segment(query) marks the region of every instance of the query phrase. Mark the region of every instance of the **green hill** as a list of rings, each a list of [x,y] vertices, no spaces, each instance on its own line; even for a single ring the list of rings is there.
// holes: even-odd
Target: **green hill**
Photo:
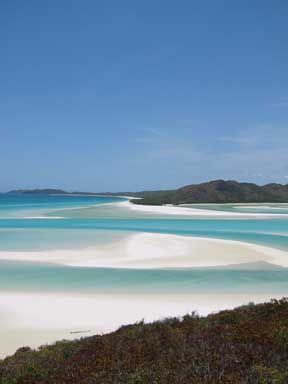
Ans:
[[[167,204],[181,204],[204,203],[238,203],[273,202],[288,202],[288,185],[274,184],[269,184],[261,186],[251,183],[242,183],[231,180],[226,181],[222,180],[216,180],[200,184],[188,185],[175,190],[155,191],[146,191],[134,194],[137,197],[142,197],[142,200],[131,200],[136,204],[158,205]]]
[[[78,341],[67,342],[63,341],[50,346],[46,346],[35,352],[27,348],[21,348],[12,356],[0,362],[0,384],[153,384],[278,384],[288,384],[288,300],[283,300],[257,305],[252,304],[200,318],[196,314],[187,315],[183,319],[173,318],[148,324],[141,323],[122,327],[117,331],[106,335],[84,338]]]

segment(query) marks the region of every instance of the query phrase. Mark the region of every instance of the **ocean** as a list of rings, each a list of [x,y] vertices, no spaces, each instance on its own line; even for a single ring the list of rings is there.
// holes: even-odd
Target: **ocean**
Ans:
[[[182,236],[241,241],[287,251],[288,260],[288,216],[279,214],[288,213],[288,204],[277,204],[265,205],[250,205],[250,211],[265,213],[277,212],[276,217],[263,218],[197,217],[162,215],[144,212],[132,211],[118,204],[128,200],[120,197],[22,195],[18,196],[0,195],[0,253],[5,252],[6,259],[0,261],[0,290],[72,291],[109,292],[121,290],[168,292],[231,291],[250,291],[286,293],[288,288],[288,270],[281,268],[250,270],[201,268],[197,269],[155,270],[107,268],[80,268],[41,262],[9,261],[9,252],[37,252],[45,250],[58,250],[81,249],[100,246],[113,242],[117,242],[133,233],[173,234]],[[202,209],[240,212],[249,211],[249,205],[213,205],[198,205]]]
[[[208,204],[178,207],[138,207],[130,204],[126,197],[52,195],[0,195],[0,340],[0,356],[5,356],[23,345],[37,346],[63,338],[72,339],[78,330],[89,329],[89,334],[105,332],[115,329],[121,325],[144,319],[148,321],[168,316],[179,316],[195,310],[202,314],[255,301],[261,301],[276,297],[288,296],[288,204]]]

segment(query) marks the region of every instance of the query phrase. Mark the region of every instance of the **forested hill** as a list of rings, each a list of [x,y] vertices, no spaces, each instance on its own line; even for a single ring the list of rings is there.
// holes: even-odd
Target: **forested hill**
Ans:
[[[123,195],[140,198],[142,199],[132,199],[131,201],[136,204],[152,205],[173,204],[208,203],[246,203],[263,202],[288,203],[288,185],[272,183],[261,186],[251,183],[242,183],[231,180],[216,180],[208,182],[189,185],[173,190],[146,191],[138,192],[104,192],[99,193],[91,192],[73,192],[73,194],[77,194],[81,195],[85,194],[115,196]],[[72,193],[58,189],[36,189],[34,190],[14,190],[7,193],[11,194],[70,194]]]
[[[237,203],[260,202],[288,202],[288,185],[274,184],[268,184],[261,186],[251,183],[242,183],[235,181],[217,180],[200,184],[188,185],[175,190],[153,191],[148,191],[134,194],[135,197],[141,197],[142,199],[132,201],[137,204],[157,205],[168,204],[179,204],[202,203]]]

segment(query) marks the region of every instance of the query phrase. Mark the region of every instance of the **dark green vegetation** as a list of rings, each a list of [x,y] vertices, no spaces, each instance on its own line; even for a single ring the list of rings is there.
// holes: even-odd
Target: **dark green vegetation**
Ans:
[[[48,189],[26,189],[12,190],[8,192],[7,193],[7,194],[12,195],[23,195],[27,194],[40,195],[59,194],[67,194],[69,193],[65,191],[60,189],[46,188]]]
[[[183,319],[173,318],[148,324],[140,323],[123,327],[113,333],[101,336],[94,336],[71,342],[59,342],[51,346],[42,347],[39,351],[33,351],[28,348],[22,348],[13,355],[0,362],[0,384],[109,384],[214,384],[218,383],[225,384],[241,383],[246,384],[288,384],[288,299],[278,301],[257,305],[252,304],[200,318],[196,314],[187,315]]]
[[[169,204],[214,203],[226,203],[271,202],[288,202],[288,185],[274,184],[269,184],[262,186],[250,183],[241,183],[234,181],[215,180],[210,182],[194,185],[189,185],[175,190],[165,191],[143,192],[134,195],[137,197],[142,197],[142,200],[131,200],[136,204],[156,205]]]
[[[222,180],[217,180],[200,184],[190,185],[174,190],[149,191],[133,192],[101,193],[101,195],[114,196],[122,195],[141,198],[142,199],[132,199],[131,201],[136,204],[149,205],[176,204],[209,203],[248,203],[263,202],[288,203],[288,185],[274,184],[276,183],[261,186],[251,183],[241,183],[231,180],[226,181]],[[38,190],[18,190],[8,192],[12,194],[69,194],[69,192],[53,189]],[[97,195],[97,193],[77,192],[72,192],[75,194],[92,194]]]

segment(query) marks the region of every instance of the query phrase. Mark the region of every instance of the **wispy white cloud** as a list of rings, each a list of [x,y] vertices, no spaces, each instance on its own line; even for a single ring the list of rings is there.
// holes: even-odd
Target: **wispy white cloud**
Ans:
[[[228,136],[219,137],[218,140],[220,142],[224,142],[234,144],[240,147],[268,148],[277,147],[281,149],[284,145],[287,149],[288,145],[288,127],[284,126],[280,126],[268,125],[261,124],[254,127],[243,129],[232,135]]]
[[[288,175],[272,174],[250,174],[249,177],[256,177],[265,180],[275,180],[273,181],[279,180],[288,179]]]
[[[240,135],[219,137],[218,140],[219,141],[230,143],[231,143],[248,146],[256,145],[259,141],[259,138],[256,136],[252,136],[248,134],[247,134]]]
[[[277,102],[272,104],[273,107],[281,108],[284,107],[288,107],[288,101],[280,101],[282,102]]]
[[[286,183],[288,178],[287,172],[288,168],[288,128],[264,125],[260,125],[254,128],[248,128],[233,135],[220,137],[212,142],[192,135],[185,137],[177,135],[177,130],[169,133],[162,131],[147,130],[139,143],[139,161],[144,167],[148,164],[156,169],[162,169],[160,178],[172,173],[182,175],[184,182],[203,179],[222,178],[229,178],[263,183],[268,182],[279,182]]]

